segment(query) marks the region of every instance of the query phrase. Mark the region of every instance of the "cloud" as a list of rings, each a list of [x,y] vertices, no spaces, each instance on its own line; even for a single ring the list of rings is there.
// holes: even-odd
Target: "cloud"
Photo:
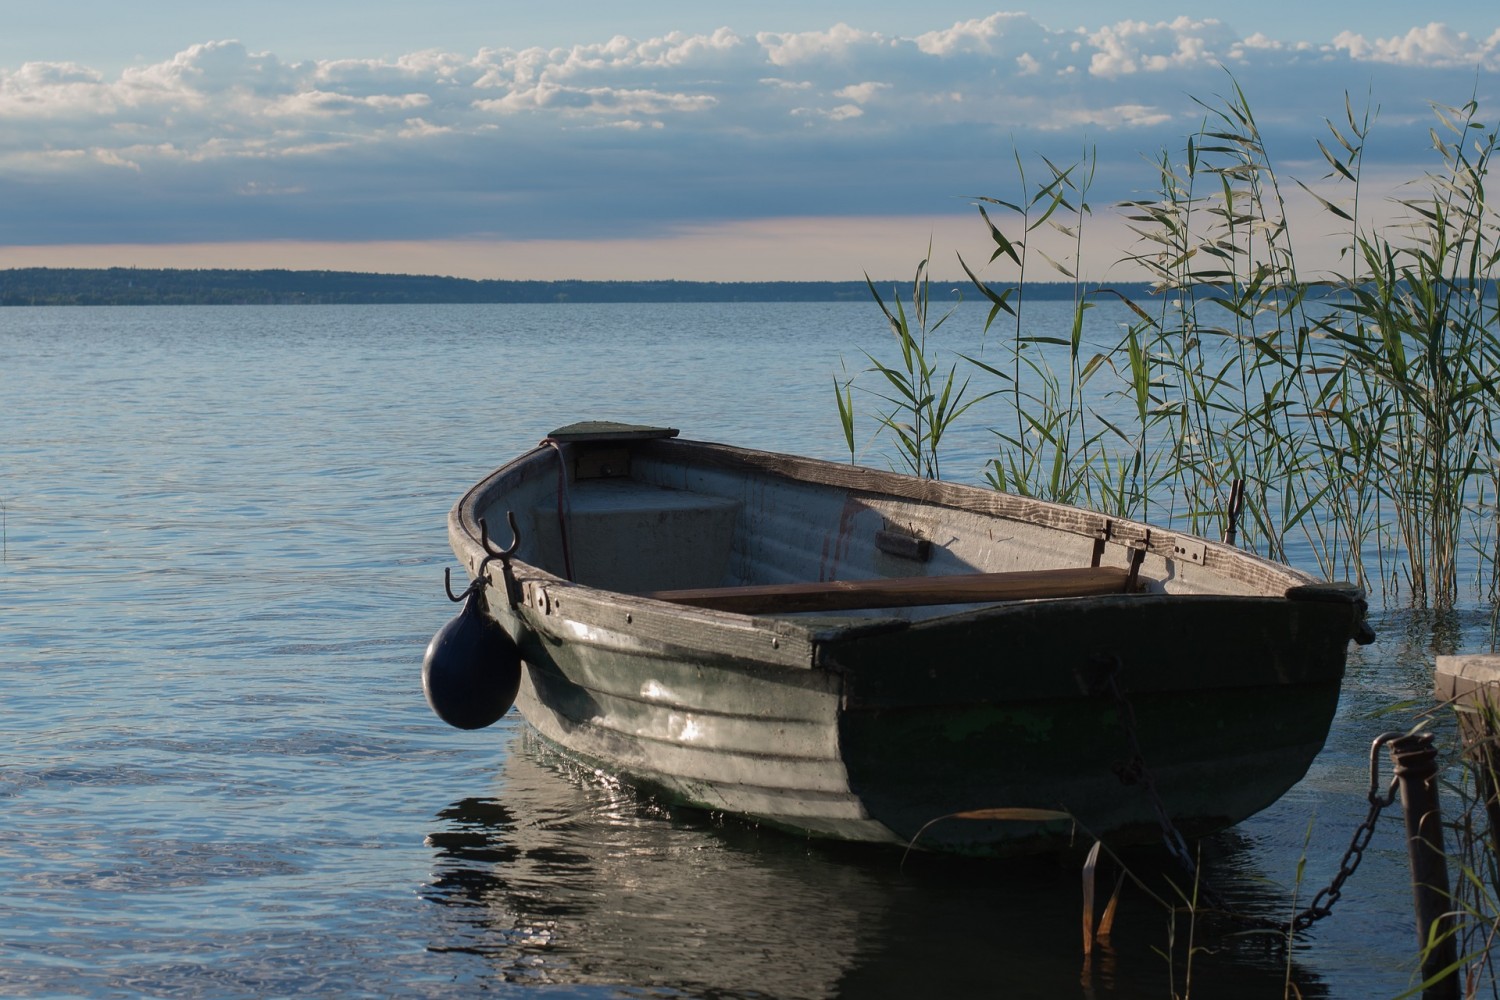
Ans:
[[[965,55],[984,57],[1017,57],[1029,48],[1050,51],[1070,48],[1082,33],[1077,31],[1051,31],[1026,14],[1001,12],[985,18],[959,22],[948,28],[935,30],[918,36],[914,42],[922,53],[943,58],[952,58]]]
[[[1372,94],[1388,132],[1380,147],[1389,158],[1424,156],[1428,100],[1460,104],[1476,91],[1476,71],[1497,68],[1500,30],[1482,39],[1433,23],[1373,41],[1348,31],[1335,38],[1276,40],[1205,17],[1056,29],[1025,13],[997,13],[902,38],[839,23],[819,32],[671,32],[650,39],[620,37],[556,48],[425,50],[384,58],[287,61],[228,39],[193,45],[159,63],[132,66],[111,76],[73,61],[0,68],[0,197],[8,243],[639,237],[684,226],[812,216],[966,212],[966,196],[988,193],[1014,198],[1017,183],[1011,151],[1076,159],[1084,150],[1098,150],[1097,200],[1135,196],[1153,181],[1141,162],[1160,149],[1178,149],[1203,120],[1205,102],[1240,85],[1249,96],[1269,145],[1320,171],[1314,144],[1323,117],[1338,119],[1346,91]],[[1487,109],[1500,96],[1494,76],[1479,75],[1477,96]]]
[[[1124,21],[1092,33],[1088,38],[1095,51],[1089,60],[1089,72],[1106,79],[1142,72],[1160,73],[1174,70],[1195,69],[1226,63],[1230,51],[1238,39],[1228,27],[1213,19],[1199,21],[1183,16],[1169,22]]]
[[[847,99],[858,104],[863,104],[869,102],[882,92],[890,89],[891,85],[887,83],[873,82],[863,82],[838,89],[834,92],[834,96]]]
[[[761,32],[755,38],[764,51],[766,59],[774,66],[785,67],[828,62],[848,62],[861,53],[898,43],[877,33],[858,30],[840,22],[826,31],[791,33]]]
[[[552,111],[593,116],[632,115],[640,114],[651,115],[703,111],[712,108],[717,101],[713,96],[702,94],[668,93],[644,89],[624,89],[603,87],[587,88],[562,87],[555,84],[540,83],[532,87],[512,89],[502,98],[475,100],[472,108],[504,115],[529,111]]]
[[[1420,68],[1457,68],[1493,70],[1500,69],[1500,28],[1485,39],[1476,39],[1464,32],[1458,32],[1441,23],[1431,23],[1421,27],[1414,27],[1403,36],[1370,41],[1360,34],[1345,30],[1334,38],[1332,47],[1347,52],[1352,59],[1385,63]]]

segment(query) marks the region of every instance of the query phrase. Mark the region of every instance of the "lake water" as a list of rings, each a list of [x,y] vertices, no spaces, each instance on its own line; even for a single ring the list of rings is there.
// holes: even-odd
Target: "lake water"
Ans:
[[[0,699],[0,994],[19,997],[401,997],[473,995],[592,997],[903,997],[933,993],[1033,997],[1282,997],[1288,972],[1303,997],[1392,997],[1411,986],[1415,936],[1399,818],[1385,819],[1336,910],[1291,951],[1213,936],[1188,965],[1190,926],[1127,891],[1112,948],[1081,977],[1078,868],[1068,860],[966,866],[810,843],[725,819],[665,810],[535,747],[515,715],[478,734],[447,729],[422,700],[418,668],[427,639],[455,610],[442,593],[447,511],[464,487],[556,426],[586,417],[672,424],[689,436],[833,458],[846,457],[832,396],[834,374],[886,346],[880,315],[868,304],[0,309]],[[1377,645],[1354,652],[1335,732],[1308,777],[1276,806],[1205,845],[1209,879],[1247,910],[1283,917],[1293,911],[1299,858],[1307,858],[1303,900],[1330,878],[1364,809],[1370,738],[1408,722],[1429,688],[1435,628],[1421,617],[1384,614]],[[976,478],[990,441],[981,423],[955,438],[945,462],[953,478]]]

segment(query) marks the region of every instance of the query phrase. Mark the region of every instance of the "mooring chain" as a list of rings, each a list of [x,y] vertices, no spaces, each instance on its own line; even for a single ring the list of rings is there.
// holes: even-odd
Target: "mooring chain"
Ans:
[[[1340,898],[1344,884],[1360,865],[1380,815],[1398,796],[1398,780],[1394,775],[1383,793],[1380,787],[1380,752],[1386,744],[1405,735],[1399,732],[1386,732],[1372,742],[1369,758],[1368,813],[1354,833],[1333,880],[1314,896],[1311,904],[1288,921],[1274,921],[1237,913],[1198,881],[1198,868],[1187,849],[1185,839],[1172,821],[1144,759],[1136,732],[1136,717],[1132,706],[1117,678],[1123,666],[1117,654],[1101,658],[1102,677],[1095,677],[1096,686],[1106,691],[1116,703],[1132,756],[1131,761],[1115,769],[1122,782],[1142,784],[1157,816],[1167,850],[1197,884],[1200,897],[1216,910],[1238,922],[1284,934],[1301,932],[1330,914]]]
[[[1367,797],[1369,808],[1365,819],[1356,829],[1340,864],[1338,872],[1329,884],[1314,896],[1311,904],[1287,922],[1280,925],[1280,929],[1298,932],[1329,915],[1340,898],[1343,885],[1358,867],[1373,835],[1376,823],[1383,810],[1395,802],[1398,795],[1398,779],[1393,776],[1384,794],[1380,789],[1379,772],[1380,768],[1379,755],[1382,748],[1391,741],[1402,737],[1404,733],[1388,732],[1376,738],[1372,743],[1370,751],[1370,779]]]

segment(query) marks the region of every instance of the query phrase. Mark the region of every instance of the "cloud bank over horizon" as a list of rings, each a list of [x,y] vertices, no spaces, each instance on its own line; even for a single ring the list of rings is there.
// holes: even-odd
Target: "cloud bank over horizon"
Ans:
[[[1429,101],[1494,108],[1500,89],[1500,26],[1484,38],[1431,22],[1385,38],[1346,30],[1326,40],[1278,41],[1213,19],[1125,20],[1093,28],[1055,29],[1026,14],[998,13],[903,38],[840,23],[821,31],[673,33],[642,39],[619,36],[569,47],[412,52],[395,58],[286,61],[233,40],[204,41],[163,60],[110,74],[73,62],[30,62],[0,71],[0,198],[4,198],[4,242],[13,246],[301,241],[487,241],[648,239],[772,219],[950,215],[965,212],[970,195],[1018,196],[1015,155],[1071,160],[1097,149],[1096,204],[1140,196],[1153,180],[1146,158],[1181,150],[1218,96],[1242,87],[1278,162],[1310,183],[1326,172],[1314,144],[1344,112],[1345,97],[1379,107],[1369,167],[1411,180],[1432,166]]]

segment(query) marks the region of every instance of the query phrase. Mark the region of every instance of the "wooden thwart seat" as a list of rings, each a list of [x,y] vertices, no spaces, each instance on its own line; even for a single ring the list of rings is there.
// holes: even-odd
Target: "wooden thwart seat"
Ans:
[[[1094,596],[1126,592],[1130,571],[1123,567],[1078,567],[1041,570],[872,579],[655,591],[640,596],[684,605],[747,614],[783,613],[984,602],[1046,598]]]

